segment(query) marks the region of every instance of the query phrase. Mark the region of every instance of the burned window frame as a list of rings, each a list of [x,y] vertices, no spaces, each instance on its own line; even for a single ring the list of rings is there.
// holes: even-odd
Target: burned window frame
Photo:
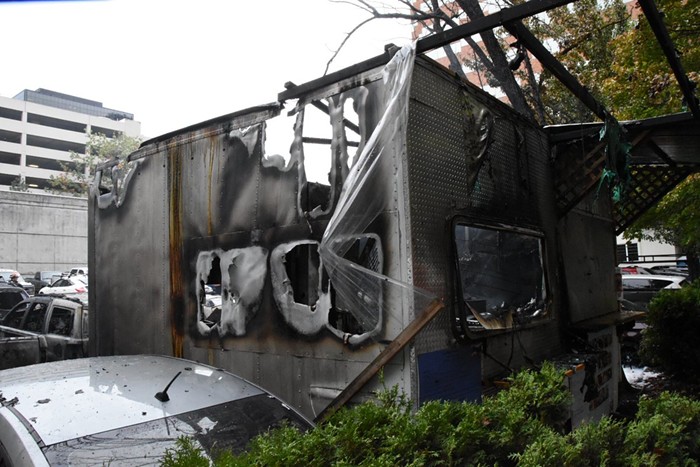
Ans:
[[[544,232],[536,228],[498,222],[486,222],[467,216],[456,216],[449,223],[449,255],[453,265],[449,278],[454,297],[451,316],[453,332],[456,338],[460,341],[478,340],[488,336],[513,332],[523,328],[545,325],[553,320],[552,305],[553,296],[551,291],[548,267],[548,251]],[[471,325],[467,318],[471,313],[465,302],[458,252],[456,229],[460,226],[509,233],[539,239],[540,252],[539,259],[542,272],[542,311],[535,316],[524,319],[513,320],[510,326],[505,326],[493,329],[486,328],[482,325]]]

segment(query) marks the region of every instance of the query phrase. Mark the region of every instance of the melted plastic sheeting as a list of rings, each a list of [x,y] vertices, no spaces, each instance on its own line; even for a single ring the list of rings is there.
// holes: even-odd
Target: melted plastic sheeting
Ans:
[[[414,314],[418,314],[436,297],[397,278],[392,278],[349,259],[348,253],[359,238],[366,237],[366,230],[380,215],[390,210],[388,196],[377,196],[377,187],[394,183],[382,169],[381,162],[387,159],[401,157],[400,151],[405,151],[410,83],[415,55],[415,46],[407,46],[398,51],[383,71],[383,82],[386,89],[385,112],[354,163],[345,182],[335,211],[324,234],[320,248],[321,256],[336,294],[336,301],[342,303],[360,322],[373,323],[374,327],[361,334],[345,334],[344,342],[356,345],[380,335],[382,317],[401,319],[401,310],[412,309]],[[402,241],[406,241],[407,232],[403,232]]]

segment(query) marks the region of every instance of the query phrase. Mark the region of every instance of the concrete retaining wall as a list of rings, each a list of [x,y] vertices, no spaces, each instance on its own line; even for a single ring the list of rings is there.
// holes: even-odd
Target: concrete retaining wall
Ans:
[[[87,199],[64,196],[7,191],[0,191],[0,268],[14,269],[25,275],[42,270],[50,270],[65,271],[74,266],[87,265],[88,246],[87,237]]]

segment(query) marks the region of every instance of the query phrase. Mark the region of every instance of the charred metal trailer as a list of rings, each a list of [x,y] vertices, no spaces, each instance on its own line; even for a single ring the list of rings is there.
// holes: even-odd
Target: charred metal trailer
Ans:
[[[312,418],[346,401],[359,401],[383,385],[398,385],[417,405],[432,399],[480,400],[508,371],[552,359],[571,369],[568,381],[575,399],[571,424],[615,410],[620,369],[618,334],[621,321],[615,286],[615,238],[612,203],[606,188],[578,199],[564,212],[559,208],[555,179],[556,159],[566,166],[567,151],[577,155],[582,149],[568,143],[558,148],[546,131],[524,120],[503,103],[463,81],[437,63],[406,48],[390,50],[390,62],[307,91],[295,87],[295,98],[230,114],[147,141],[123,163],[108,163],[99,168],[90,198],[89,251],[92,355],[156,353],[188,358],[230,370],[275,393]],[[212,291],[221,295],[221,310],[208,309],[205,301]]]

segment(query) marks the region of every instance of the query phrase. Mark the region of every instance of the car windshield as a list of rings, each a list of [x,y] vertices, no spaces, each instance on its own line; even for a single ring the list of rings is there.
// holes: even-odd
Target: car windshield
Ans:
[[[25,299],[27,296],[26,292],[22,289],[16,288],[4,288],[4,287],[0,289],[0,309],[4,310],[8,310],[15,306],[18,303]]]
[[[211,453],[224,449],[239,453],[245,450],[250,440],[257,435],[277,426],[288,425],[304,431],[312,426],[308,422],[284,406],[280,401],[265,394],[254,396],[204,408],[179,415],[163,418],[58,443],[45,448],[44,453],[50,465],[132,465],[159,464],[168,448],[174,448],[176,440],[182,436],[188,436],[211,457]]]

